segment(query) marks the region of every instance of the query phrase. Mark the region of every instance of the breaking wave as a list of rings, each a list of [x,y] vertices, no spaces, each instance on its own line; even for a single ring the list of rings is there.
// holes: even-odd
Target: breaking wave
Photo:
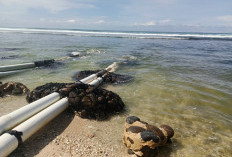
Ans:
[[[185,40],[227,40],[232,41],[232,34],[224,33],[218,34],[220,33],[176,33],[162,32],[164,33],[158,32],[124,32],[106,31],[86,30],[74,30],[49,29],[39,29],[19,28],[0,28],[0,32],[15,32],[19,33],[46,34],[60,35],[77,36],[96,37],[100,37],[121,38],[126,38],[147,39],[164,39]]]

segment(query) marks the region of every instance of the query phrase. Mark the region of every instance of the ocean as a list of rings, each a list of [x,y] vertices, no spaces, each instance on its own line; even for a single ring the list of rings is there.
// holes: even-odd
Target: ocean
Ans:
[[[131,82],[119,85],[108,85],[103,87],[120,95],[126,106],[126,111],[120,115],[115,115],[118,121],[118,127],[122,128],[126,116],[130,115],[134,115],[139,117],[143,120],[155,125],[167,124],[173,127],[175,131],[172,145],[167,147],[171,156],[231,156],[232,152],[232,34],[206,33],[150,32],[116,31],[78,30],[46,29],[8,28],[0,28],[0,65],[5,65],[30,62],[41,60],[59,58],[67,56],[73,52],[80,52],[80,56],[59,62],[51,67],[43,68],[43,67],[27,70],[21,73],[0,78],[0,82],[15,81],[20,82],[24,84],[32,90],[37,86],[52,82],[73,82],[72,77],[76,72],[83,70],[95,70],[104,68],[116,61],[121,63],[115,73],[130,75],[134,78]],[[2,98],[14,102],[5,104],[0,99],[0,115],[6,114],[24,105],[24,100],[19,101],[20,97]]]

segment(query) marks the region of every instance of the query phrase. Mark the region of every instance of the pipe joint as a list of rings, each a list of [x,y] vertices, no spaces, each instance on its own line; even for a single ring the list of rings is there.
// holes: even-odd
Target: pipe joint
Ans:
[[[23,132],[20,132],[16,130],[10,130],[3,133],[7,133],[13,136],[15,136],[16,140],[17,138],[18,144],[19,145],[21,145],[23,143],[22,138]]]

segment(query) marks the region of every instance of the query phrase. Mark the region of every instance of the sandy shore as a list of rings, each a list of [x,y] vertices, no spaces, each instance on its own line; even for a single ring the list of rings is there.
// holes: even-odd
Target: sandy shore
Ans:
[[[26,141],[13,152],[8,156],[13,157],[35,157],[54,156],[58,157],[60,156],[64,157],[81,156],[85,157],[108,156],[128,156],[127,149],[124,145],[122,141],[124,122],[126,115],[117,115],[113,116],[109,119],[104,121],[100,121],[85,119],[79,117],[65,111],[45,126],[34,135]],[[24,96],[8,96],[0,99],[0,116],[11,112],[27,104]]]
[[[44,127],[37,133],[29,139],[9,156],[12,157],[30,157],[34,156],[39,157],[52,156],[59,157],[64,157],[81,156],[85,157],[108,156],[124,156],[128,156],[126,147],[122,144],[123,128],[123,123],[120,125],[115,125],[118,121],[117,116],[108,121],[97,121],[85,119],[76,116],[72,116],[69,114],[64,112]]]
[[[114,157],[135,157],[135,155],[129,155],[125,146],[122,141],[124,124],[125,120],[128,115],[127,113],[124,113],[117,115],[112,116],[111,118],[104,121],[100,121],[85,119],[79,117],[65,111],[45,126],[26,141],[13,152],[8,157],[46,157],[73,157],[71,156],[80,157],[94,157],[98,156],[103,157],[107,156]],[[13,111],[27,104],[24,96],[8,96],[0,99],[0,114],[3,115]],[[164,151],[160,150],[162,156],[169,156],[173,149],[168,149],[168,146]]]

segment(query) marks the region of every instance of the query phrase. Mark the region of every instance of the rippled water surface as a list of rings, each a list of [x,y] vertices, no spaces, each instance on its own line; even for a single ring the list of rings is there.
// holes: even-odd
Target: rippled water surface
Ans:
[[[114,61],[120,61],[121,63],[116,73],[132,75],[135,79],[131,82],[123,85],[112,85],[105,87],[115,92],[121,96],[126,105],[126,110],[125,114],[120,116],[121,123],[127,115],[135,115],[146,121],[156,125],[167,124],[173,127],[175,131],[175,135],[173,139],[173,144],[167,148],[165,155],[176,156],[231,156],[232,152],[232,46],[232,42],[229,37],[224,40],[213,37],[191,39],[193,38],[185,38],[180,40],[179,36],[174,38],[141,38],[136,38],[130,35],[115,36],[115,34],[101,36],[96,34],[90,35],[49,32],[14,32],[8,30],[0,32],[0,65],[14,64],[46,59],[58,58],[66,56],[72,52],[80,52],[82,56],[60,62],[49,68],[38,68],[25,71],[22,73],[0,78],[1,82],[13,81],[17,81],[26,85],[31,89],[48,82],[69,82],[73,81],[71,77],[76,72],[82,70],[94,70],[106,67]],[[1,115],[11,111],[16,105],[6,107],[1,99],[0,110]],[[9,97],[4,100],[11,101]],[[19,108],[23,104],[18,104]]]

